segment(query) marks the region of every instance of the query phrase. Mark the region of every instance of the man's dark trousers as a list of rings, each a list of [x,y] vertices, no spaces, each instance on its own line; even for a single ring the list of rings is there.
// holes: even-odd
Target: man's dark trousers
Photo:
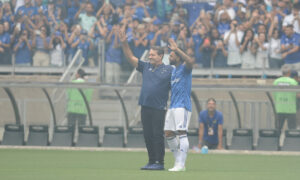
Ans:
[[[148,151],[149,163],[152,164],[157,163],[164,164],[165,147],[164,144],[164,126],[166,110],[162,110],[144,106],[142,106],[141,111],[141,117],[143,128],[144,137],[146,145],[147,151]]]

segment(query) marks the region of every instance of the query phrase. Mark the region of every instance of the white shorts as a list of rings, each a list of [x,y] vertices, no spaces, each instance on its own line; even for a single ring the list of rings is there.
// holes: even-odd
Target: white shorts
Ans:
[[[187,110],[184,108],[174,108],[172,109],[168,109],[165,120],[165,123],[164,130],[173,131],[187,131],[188,129],[189,124],[191,116],[191,112]]]

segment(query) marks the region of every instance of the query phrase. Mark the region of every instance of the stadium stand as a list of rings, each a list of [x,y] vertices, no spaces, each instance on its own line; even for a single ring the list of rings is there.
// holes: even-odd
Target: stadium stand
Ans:
[[[259,130],[259,136],[258,140],[257,145],[255,148],[256,150],[271,151],[275,151],[279,150],[279,138],[280,134],[278,130],[272,129],[263,129]]]
[[[145,144],[143,133],[143,129],[140,127],[131,127],[128,129],[127,142],[126,147],[135,147],[142,148],[146,147]]]
[[[50,146],[73,146],[74,131],[74,127],[72,126],[56,126],[54,129],[53,138],[51,143]]]
[[[18,146],[24,145],[24,126],[22,125],[10,124],[6,124],[2,142],[1,145],[20,145]]]
[[[78,129],[79,134],[78,137],[77,143],[74,145],[77,147],[98,147],[100,145],[99,140],[99,128],[95,126],[80,126]]]
[[[285,132],[285,136],[284,143],[282,149],[284,151],[300,151],[300,130],[286,130]]]
[[[104,127],[105,133],[103,138],[102,147],[123,147],[125,146],[124,139],[124,129],[123,127],[115,126],[109,126],[111,127]]]
[[[230,150],[253,150],[253,130],[251,129],[234,129],[233,131],[233,135],[231,145],[229,147]]]
[[[29,133],[28,138],[26,144],[28,146],[45,146],[49,145],[49,134],[48,125],[30,125],[29,128]]]

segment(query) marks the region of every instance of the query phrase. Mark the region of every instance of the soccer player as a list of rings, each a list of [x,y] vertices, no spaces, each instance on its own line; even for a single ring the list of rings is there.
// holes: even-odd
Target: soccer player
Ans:
[[[163,64],[162,60],[164,53],[163,49],[159,47],[152,47],[149,52],[149,58],[150,62],[144,62],[135,57],[129,47],[126,35],[123,29],[119,34],[120,41],[122,42],[122,48],[125,55],[128,60],[138,71],[142,73],[143,82],[139,99],[139,105],[141,105],[141,119],[143,127],[143,132],[149,159],[148,164],[141,168],[141,170],[164,170],[164,157],[165,153],[164,138],[164,123],[167,103],[169,94],[172,69],[172,66]]]
[[[169,47],[172,51],[169,58],[170,64],[175,66],[172,72],[171,81],[171,101],[170,108],[168,109],[165,121],[165,135],[170,149],[173,153],[175,160],[175,164],[173,168],[169,169],[169,171],[185,171],[185,163],[189,146],[189,142],[187,136],[187,132],[190,119],[191,115],[191,101],[190,97],[191,91],[192,70],[194,63],[194,59],[190,57],[186,54],[179,48],[177,46],[174,40],[169,39]],[[179,142],[176,136],[177,134],[179,137]]]

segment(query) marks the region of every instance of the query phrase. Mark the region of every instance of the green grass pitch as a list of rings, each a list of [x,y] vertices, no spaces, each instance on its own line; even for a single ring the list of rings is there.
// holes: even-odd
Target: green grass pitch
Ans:
[[[274,180],[296,180],[300,179],[300,156],[266,155],[251,155],[219,154],[189,154],[186,165],[187,171],[183,172],[153,171],[142,171],[138,169],[145,164],[147,160],[147,156],[146,152],[95,151],[79,151],[57,150],[0,149],[0,180],[107,180],[111,179],[120,180],[174,180],[178,179],[183,180]],[[173,158],[171,153],[166,153],[165,164],[166,169],[173,165]]]

